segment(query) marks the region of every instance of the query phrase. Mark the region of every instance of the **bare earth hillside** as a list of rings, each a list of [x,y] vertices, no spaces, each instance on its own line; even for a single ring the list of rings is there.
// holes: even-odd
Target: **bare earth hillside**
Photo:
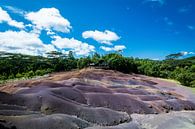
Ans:
[[[0,87],[0,129],[85,129],[83,128],[90,129],[195,129],[195,95],[194,95],[184,87],[175,83],[156,78],[133,74],[125,74],[115,71],[89,68],[87,69],[77,70],[69,72],[56,73],[43,78],[16,82],[7,84]]]

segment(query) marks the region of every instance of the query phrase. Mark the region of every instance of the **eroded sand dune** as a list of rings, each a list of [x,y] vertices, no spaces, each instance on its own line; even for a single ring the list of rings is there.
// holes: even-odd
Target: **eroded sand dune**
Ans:
[[[195,129],[195,104],[194,95],[184,87],[172,82],[165,81],[160,79],[134,74],[131,75],[109,70],[93,69],[84,69],[82,70],[75,70],[75,71],[52,74],[48,77],[45,77],[38,79],[23,81],[7,84],[0,87],[0,128],[16,129],[81,129],[85,128],[90,129],[156,129],[165,129],[165,124],[167,124],[166,129],[182,129],[184,128]]]

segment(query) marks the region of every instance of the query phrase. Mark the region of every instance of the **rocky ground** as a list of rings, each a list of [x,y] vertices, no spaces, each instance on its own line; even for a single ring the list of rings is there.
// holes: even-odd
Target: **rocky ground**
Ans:
[[[195,96],[186,88],[176,83],[156,78],[133,74],[125,74],[115,71],[89,68],[87,69],[51,74],[50,76],[32,80],[21,81],[4,85],[0,87],[0,129],[195,129]]]

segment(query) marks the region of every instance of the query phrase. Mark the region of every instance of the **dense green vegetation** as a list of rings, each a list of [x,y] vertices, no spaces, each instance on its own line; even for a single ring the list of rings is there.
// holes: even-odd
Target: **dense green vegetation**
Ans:
[[[183,55],[175,54],[167,55],[166,60],[160,61],[156,61],[148,59],[141,59],[129,57],[125,57],[118,53],[113,53],[105,55],[100,55],[96,53],[91,56],[78,58],[75,58],[71,51],[67,56],[59,52],[53,52],[47,53],[47,57],[37,56],[32,56],[19,54],[15,54],[2,52],[0,54],[0,80],[5,81],[10,79],[21,78],[30,78],[34,76],[41,76],[52,72],[65,71],[69,71],[73,69],[79,68],[79,69],[88,67],[90,66],[115,70],[120,71],[126,73],[137,73],[146,75],[150,76],[166,78],[173,79],[180,81],[184,85],[191,87],[195,87],[195,57],[188,58],[184,59],[179,59],[177,58]]]

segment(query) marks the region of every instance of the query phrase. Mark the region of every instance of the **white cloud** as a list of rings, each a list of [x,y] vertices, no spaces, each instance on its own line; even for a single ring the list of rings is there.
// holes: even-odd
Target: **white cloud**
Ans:
[[[195,26],[189,25],[186,27],[191,30],[195,30]]]
[[[31,21],[34,26],[33,30],[34,29],[35,31],[33,32],[40,33],[41,30],[46,30],[50,35],[51,33],[53,34],[52,30],[59,32],[69,33],[71,28],[72,28],[69,21],[62,16],[61,15],[58,9],[54,8],[43,8],[36,12],[32,12],[25,14],[25,18],[30,21]]]
[[[86,31],[82,33],[83,38],[88,39],[86,38],[91,38],[97,41],[98,42],[102,43],[103,44],[112,45],[112,44],[111,42],[119,40],[120,38],[116,33],[108,30],[106,30],[103,32],[96,30],[94,31]]]
[[[123,45],[117,45],[113,47],[109,47],[101,46],[100,48],[105,51],[117,51],[126,49],[127,48]]]
[[[10,25],[12,26],[19,27],[20,23],[23,26],[19,28],[24,28],[25,26],[25,30],[15,31],[9,30],[4,32],[0,32],[0,51],[4,51],[14,53],[19,53],[31,55],[41,55],[45,56],[45,53],[51,51],[60,51],[64,53],[66,53],[71,50],[71,51],[75,52],[76,55],[84,55],[86,56],[95,51],[95,47],[94,46],[87,43],[82,42],[73,38],[70,39],[57,36],[57,32],[69,33],[71,28],[70,23],[68,20],[62,17],[58,9],[54,8],[43,8],[36,12],[32,12],[28,13],[19,9],[10,6],[6,6],[6,8],[14,13],[19,14],[24,17],[28,20],[32,22],[32,23],[24,25],[22,22],[17,22],[14,20],[12,20],[8,13],[1,8],[0,9],[0,23],[2,22],[6,22]],[[40,38],[41,30],[45,30],[47,33],[53,40],[50,44],[44,44]]]
[[[181,8],[177,11],[180,13],[185,13],[189,11],[189,9],[185,8]]]
[[[91,45],[87,44],[89,43],[84,43],[80,41],[73,38],[69,39],[70,38],[62,38],[59,36],[53,36],[54,40],[52,42],[53,46],[54,45],[58,48],[62,50],[64,49],[68,49],[74,52],[75,52],[76,55],[82,55],[86,56],[90,54],[90,53],[95,51],[95,47]]]
[[[180,53],[185,56],[188,55],[194,55],[195,53],[195,52],[191,52],[183,51]]]
[[[161,59],[157,58],[155,58],[151,60],[159,61]]]
[[[174,24],[168,17],[164,17],[164,20],[167,25],[172,26]]]
[[[14,53],[19,53],[31,55],[45,55],[43,54],[50,51],[54,51],[56,50],[53,45],[49,44],[45,44],[40,40],[38,35],[31,33],[30,33],[23,31],[7,31],[3,32],[0,32],[0,51],[4,51]]]
[[[151,2],[161,4],[159,5],[164,5],[165,4],[165,0],[145,0],[144,3]]]
[[[24,16],[26,14],[24,13],[28,13],[27,12],[21,9],[11,6],[4,6],[6,9],[16,14],[20,14],[18,15]]]
[[[181,13],[187,13],[191,11],[192,7],[192,5],[186,5],[188,6],[184,6],[178,9],[178,12]]]
[[[8,11],[3,10],[0,6],[0,23],[3,23],[4,22],[11,26],[22,29],[24,28],[24,23],[22,22],[18,22],[12,19],[8,13],[6,12]]]

